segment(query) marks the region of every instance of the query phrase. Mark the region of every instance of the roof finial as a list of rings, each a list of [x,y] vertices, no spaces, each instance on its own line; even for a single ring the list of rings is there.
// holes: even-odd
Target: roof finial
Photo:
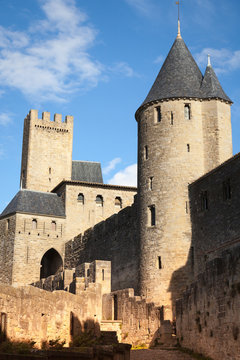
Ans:
[[[206,66],[211,66],[211,63],[210,54],[208,54],[208,65]]]
[[[176,1],[176,3],[178,6],[178,31],[177,38],[181,38],[180,25],[180,0],[178,1]]]

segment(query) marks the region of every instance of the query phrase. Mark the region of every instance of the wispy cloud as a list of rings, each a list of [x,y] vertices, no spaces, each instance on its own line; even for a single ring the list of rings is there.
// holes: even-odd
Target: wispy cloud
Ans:
[[[127,4],[134,8],[137,12],[144,16],[149,17],[156,13],[157,6],[155,5],[153,0],[125,0]]]
[[[125,62],[118,62],[108,68],[109,71],[114,73],[118,75],[122,75],[126,77],[131,77],[138,76],[138,74],[134,72],[134,70]]]
[[[159,55],[154,61],[154,63],[158,64],[163,63],[164,59],[164,56],[163,55]]]
[[[2,144],[0,144],[0,159],[3,158],[4,154],[4,152]]]
[[[114,170],[117,164],[121,162],[121,158],[117,157],[119,158],[115,158],[109,162],[107,166],[103,168],[103,174],[105,175],[109,174],[112,170]]]
[[[123,76],[133,76],[134,72],[127,63],[123,62],[118,63],[113,66],[105,66],[91,56],[90,49],[95,43],[98,32],[90,23],[86,14],[76,6],[76,0],[41,0],[40,3],[44,16],[39,22],[33,21],[25,32],[13,31],[0,26],[0,83],[2,87],[7,87],[16,89],[22,92],[26,97],[40,101],[47,100],[62,101],[66,101],[70,94],[78,90],[87,90],[97,85],[100,80],[105,80],[107,75],[111,72],[115,72]]]
[[[122,185],[131,186],[137,186],[137,164],[133,164],[129,166],[128,166],[124,169],[116,173],[108,182],[110,184]]]
[[[214,68],[217,73],[222,73],[232,71],[240,68],[240,50],[232,51],[228,49],[224,48],[221,49],[205,48],[199,53],[195,54],[195,57],[199,65],[206,65],[207,63],[207,55],[210,54],[211,58],[211,62]]]
[[[4,113],[0,113],[0,125],[6,126],[7,125],[12,122],[12,120],[13,114],[6,112],[2,112]]]

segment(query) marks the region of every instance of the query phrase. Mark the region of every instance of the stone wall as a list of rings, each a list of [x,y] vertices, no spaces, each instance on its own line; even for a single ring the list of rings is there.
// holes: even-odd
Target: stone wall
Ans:
[[[86,183],[82,182],[72,181],[65,183],[61,186],[55,188],[54,191],[63,197],[65,202],[66,220],[66,236],[68,240],[92,227],[98,223],[117,213],[122,209],[133,204],[134,198],[136,191],[135,187],[122,186],[103,184]],[[103,201],[102,206],[100,203],[96,203],[96,196],[102,196]],[[79,201],[78,198],[79,194],[83,194],[83,200]],[[117,200],[116,199],[120,200],[120,204]]]
[[[121,321],[121,342],[130,343],[134,345],[141,345],[139,344],[151,345],[155,345],[155,340],[159,335],[160,320],[161,308],[156,306],[152,303],[146,303],[146,300],[138,296],[134,296],[134,289],[124,289],[107,294],[103,296],[103,324],[105,327],[110,323],[117,324],[117,321]]]
[[[239,178],[240,168],[240,153],[233,157],[218,167],[202,177],[190,185],[189,189],[191,209],[192,235],[192,263],[195,274],[196,275],[204,270],[206,261],[210,260],[221,255],[223,250],[236,246],[240,241],[240,184]]]
[[[73,127],[73,116],[66,116],[65,121],[62,123],[62,115],[58,114],[54,114],[54,121],[50,121],[50,112],[44,112],[41,119],[38,119],[38,110],[31,110],[24,121],[22,157],[21,175],[23,188],[40,191],[50,191],[59,183],[64,179],[71,179],[72,163],[72,149]]]
[[[117,214],[112,216],[105,221],[98,224],[81,235],[66,243],[65,252],[65,268],[68,269],[74,268],[79,265],[85,262],[91,262],[97,259],[111,261],[112,267],[112,290],[122,289],[131,287],[137,290],[139,269],[138,267],[139,255],[139,250],[138,241],[136,233],[137,221],[137,210],[135,205],[124,209]]]
[[[232,249],[228,249],[222,252],[222,256],[214,259],[206,263],[206,270],[197,276],[197,281],[188,287],[182,298],[177,303],[177,335],[182,346],[192,349],[196,352],[201,353],[215,360],[223,359],[226,360],[240,359],[239,347],[240,335],[240,245]]]
[[[14,244],[16,224],[16,216],[14,215],[1,220],[0,221],[0,282],[11,284],[12,282],[12,270],[14,259]]]
[[[31,286],[26,286],[17,288],[4,284],[0,284],[0,293],[1,315],[6,314],[6,328],[8,339],[23,341],[34,340],[39,347],[42,342],[57,339],[65,340],[68,346],[71,337],[79,334],[85,330],[91,329],[99,334],[102,305],[101,285],[95,284],[76,295],[63,291],[48,292]]]
[[[65,218],[51,216],[53,217],[18,213],[8,218],[2,218],[0,221],[0,236],[2,240],[0,247],[0,262],[1,260],[0,277],[1,281],[9,284],[20,285],[25,285],[40,280],[41,264],[44,255],[48,250],[53,249],[55,253],[63,260],[64,258],[64,246],[66,241],[64,236],[65,228]],[[6,232],[6,227],[9,219],[9,230]]]

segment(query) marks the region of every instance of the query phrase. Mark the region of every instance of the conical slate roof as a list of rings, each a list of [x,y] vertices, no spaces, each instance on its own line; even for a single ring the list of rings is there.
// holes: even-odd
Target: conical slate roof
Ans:
[[[208,65],[206,69],[202,83],[201,90],[203,99],[204,98],[220,98],[227,101],[232,102],[230,99],[225,93],[222,88],[218,79],[211,65]]]
[[[18,212],[43,215],[48,215],[64,217],[65,215],[64,205],[61,198],[57,194],[53,193],[33,191],[24,189],[21,189],[15,196],[7,206],[4,210],[0,216],[1,217],[12,214]]]
[[[138,110],[136,114],[142,106],[154,101],[177,98],[197,98],[201,99],[218,98],[233,103],[223,90],[218,80],[214,71],[211,66],[207,67],[204,77],[182,38],[181,39],[180,32],[179,33],[171,48],[165,61],[155,81],[146,98]]]
[[[159,73],[150,91],[142,105],[146,104],[152,101],[169,98],[184,97],[200,97],[200,89],[203,77],[201,72],[182,38],[178,37],[175,41]]]

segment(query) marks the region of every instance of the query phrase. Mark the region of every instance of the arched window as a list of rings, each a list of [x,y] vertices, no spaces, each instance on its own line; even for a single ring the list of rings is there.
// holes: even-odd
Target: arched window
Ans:
[[[37,229],[37,219],[33,219],[32,222],[32,229]]]
[[[78,196],[77,200],[78,200],[79,203],[84,204],[84,197],[83,193],[79,193]]]
[[[53,231],[56,231],[57,227],[56,221],[52,221],[51,226]]]
[[[96,205],[102,207],[103,207],[103,199],[102,195],[97,195],[96,198]]]
[[[191,116],[190,104],[185,104],[184,109],[184,116],[186,120],[190,120]]]
[[[122,201],[121,197],[116,197],[115,200],[115,206],[119,208],[122,208]]]
[[[62,271],[63,267],[63,262],[61,257],[57,251],[55,249],[51,248],[46,252],[42,258],[41,263],[41,267],[40,278],[45,278],[51,275],[54,275]]]

